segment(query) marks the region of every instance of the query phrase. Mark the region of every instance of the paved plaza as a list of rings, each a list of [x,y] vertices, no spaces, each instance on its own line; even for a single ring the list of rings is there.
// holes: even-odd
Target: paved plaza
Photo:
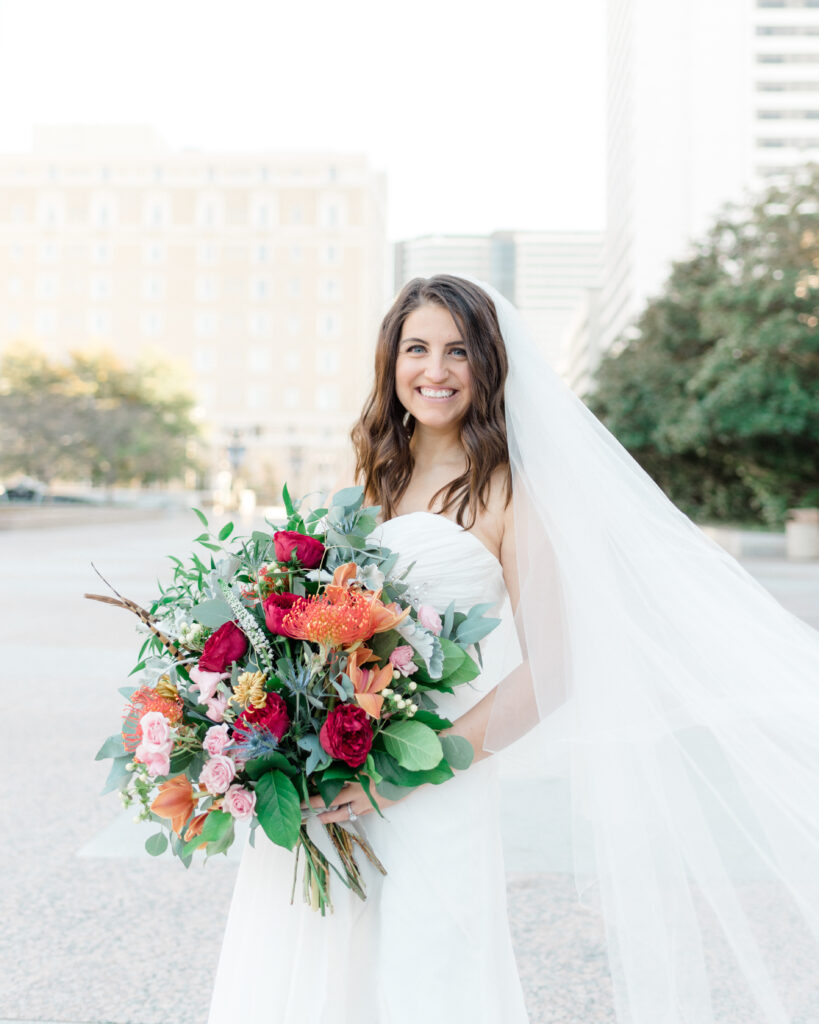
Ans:
[[[155,591],[156,576],[167,576],[166,553],[185,553],[198,530],[194,517],[175,514],[149,521],[0,531],[0,631],[5,712],[2,751],[4,829],[0,835],[0,913],[0,1022],[60,1022],[128,1024],[203,1024],[236,867],[235,859],[216,858],[187,872],[171,858],[151,859],[141,848],[143,834],[122,813],[116,796],[99,797],[107,767],[92,760],[102,740],[115,729],[123,703],[116,689],[125,684],[136,653],[135,621],[125,612],[82,600],[84,591],[105,592],[91,562],[125,595],[146,604]],[[570,851],[560,829],[526,814],[532,796],[509,783],[505,823],[510,917],[532,1024],[609,1024],[614,1021],[601,927],[595,915],[578,908],[568,870]],[[751,572],[795,613],[819,628],[819,562],[799,564],[762,556],[745,561]],[[560,820],[567,796],[558,780],[543,780],[537,800]]]

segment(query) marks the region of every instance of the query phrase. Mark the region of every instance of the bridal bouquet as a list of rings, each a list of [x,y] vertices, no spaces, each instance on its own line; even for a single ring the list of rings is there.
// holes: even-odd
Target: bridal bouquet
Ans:
[[[155,821],[161,829],[146,841],[147,852],[158,856],[168,848],[188,866],[196,848],[209,856],[226,851],[234,840],[235,821],[249,822],[251,843],[259,826],[272,842],[295,852],[294,890],[300,853],[303,857],[304,897],[315,910],[328,908],[330,868],[363,900],[366,895],[354,851],[358,846],[380,871],[385,872],[362,832],[349,823],[323,825],[341,868],[323,853],[308,831],[312,812],[302,809],[316,793],[330,806],[347,781],[359,781],[380,815],[372,790],[395,800],[423,783],[441,783],[471,763],[473,749],[464,738],[439,734],[453,724],[436,713],[435,696],[477,677],[481,639],[499,622],[484,615],[490,605],[477,605],[464,615],[451,605],[443,612],[411,602],[407,582],[394,571],[398,555],[370,540],[378,508],[364,507],[361,487],[337,492],[329,506],[305,514],[284,488],[285,522],[280,528],[231,539],[233,523],[213,534],[203,513],[194,509],[206,530],[195,540],[209,554],[185,560],[173,557],[173,580],[147,610],[121,596],[85,595],[135,612],[147,634],[132,675],[139,673],[138,686],[120,690],[127,701],[121,728],[102,745],[96,759],[114,759],[104,793],[118,788],[125,806],[139,805],[141,820]]]

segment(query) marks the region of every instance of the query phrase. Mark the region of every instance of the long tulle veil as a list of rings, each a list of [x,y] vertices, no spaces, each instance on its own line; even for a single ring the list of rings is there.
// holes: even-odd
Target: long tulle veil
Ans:
[[[571,826],[576,846],[587,853],[573,865],[578,897],[603,916],[618,1020],[623,1024],[780,1024],[819,1021],[819,633],[789,614],[728,555],[682,514],[540,357],[515,307],[489,285],[476,281],[495,302],[510,365],[505,394],[521,590],[516,619],[524,660],[499,686],[484,747],[504,751],[523,733],[546,753],[563,750],[571,792]]]

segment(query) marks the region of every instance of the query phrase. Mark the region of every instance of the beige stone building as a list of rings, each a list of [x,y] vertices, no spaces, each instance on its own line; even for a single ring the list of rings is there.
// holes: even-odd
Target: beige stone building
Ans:
[[[32,342],[54,354],[88,347],[109,348],[128,362],[144,353],[162,353],[194,391],[208,443],[211,481],[224,483],[232,461],[244,480],[269,489],[287,480],[295,493],[326,487],[336,480],[347,434],[371,381],[374,335],[389,298],[391,270],[385,237],[385,179],[360,155],[301,153],[212,153],[170,150],[148,129],[111,127],[36,129],[31,152],[0,155],[0,350],[20,342]]]

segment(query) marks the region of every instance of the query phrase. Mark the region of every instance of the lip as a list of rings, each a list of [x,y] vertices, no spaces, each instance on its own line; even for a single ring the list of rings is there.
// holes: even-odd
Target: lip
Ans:
[[[451,390],[452,394],[446,397],[432,397],[423,394],[420,386],[414,389],[415,391],[424,401],[436,403],[445,403],[456,398],[458,394],[458,389],[447,388],[446,390]],[[436,388],[435,390],[444,390],[444,388]]]

